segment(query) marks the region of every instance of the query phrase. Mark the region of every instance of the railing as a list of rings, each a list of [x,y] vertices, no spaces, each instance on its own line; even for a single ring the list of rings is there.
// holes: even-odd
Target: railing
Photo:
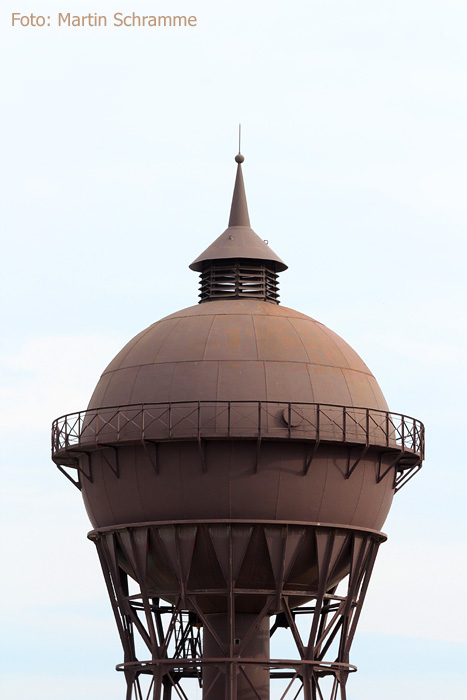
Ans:
[[[300,403],[261,401],[196,401],[129,405],[91,409],[63,416],[55,420],[52,427],[52,453],[54,457],[69,451],[127,442],[233,438],[280,439],[349,443],[393,449],[424,458],[424,426],[420,421],[400,414],[374,409],[313,403]]]

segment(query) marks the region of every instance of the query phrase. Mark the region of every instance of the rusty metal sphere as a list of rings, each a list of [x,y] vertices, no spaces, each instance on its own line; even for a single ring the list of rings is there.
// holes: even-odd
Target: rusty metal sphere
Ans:
[[[315,456],[312,469],[303,477],[303,465],[310,445],[301,440],[279,441],[263,439],[258,455],[258,441],[248,439],[248,421],[256,416],[258,402],[265,402],[267,419],[276,426],[288,427],[283,405],[293,402],[289,428],[299,430],[299,404],[316,403],[387,410],[385,399],[369,368],[346,342],[320,323],[297,311],[258,300],[215,301],[187,308],[157,322],[131,340],[107,367],[98,383],[88,409],[148,404],[195,405],[199,402],[212,402],[212,411],[201,414],[201,432],[222,420],[216,407],[224,402],[236,402],[236,425],[244,425],[246,433],[222,440],[216,433],[205,443],[202,464],[197,441],[180,435],[180,439],[160,443],[157,448],[158,474],[151,465],[151,447],[137,443],[118,446],[121,468],[118,480],[112,470],[113,452],[99,449],[90,456],[94,479],[83,484],[83,493],[92,523],[100,527],[132,522],[229,517],[332,522],[380,529],[388,512],[394,491],[391,475],[378,482],[375,473],[376,452],[368,451],[349,480],[345,477],[349,446],[339,443],[323,444]]]

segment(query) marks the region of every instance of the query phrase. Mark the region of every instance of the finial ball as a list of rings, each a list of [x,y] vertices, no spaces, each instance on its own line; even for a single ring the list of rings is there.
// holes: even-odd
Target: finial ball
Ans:
[[[239,153],[235,157],[235,161],[239,164],[243,163],[245,159],[243,155]]]

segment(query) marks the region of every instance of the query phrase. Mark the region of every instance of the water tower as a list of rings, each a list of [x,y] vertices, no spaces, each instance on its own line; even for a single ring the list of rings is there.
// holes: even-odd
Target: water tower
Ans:
[[[278,275],[288,267],[250,227],[242,170],[243,156],[239,155],[229,226],[189,267],[200,274],[200,302],[152,324],[130,341],[104,370],[86,410],[57,419],[53,424],[52,447],[54,463],[81,491],[93,529],[89,536],[97,548],[124,652],[122,670],[127,682],[126,700],[167,700],[173,697],[209,700],[345,699],[348,674],[355,670],[348,657],[378,548],[386,537],[380,532],[395,494],[420,469],[424,448],[424,426],[413,418],[390,412],[374,376],[352,348],[324,325],[301,313],[279,305]],[[281,655],[275,656],[275,640],[279,638]]]

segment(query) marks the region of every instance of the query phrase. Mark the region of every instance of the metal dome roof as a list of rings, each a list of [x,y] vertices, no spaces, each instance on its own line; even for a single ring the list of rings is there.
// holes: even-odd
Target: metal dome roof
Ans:
[[[388,410],[386,401],[373,375],[358,355],[344,340],[320,323],[301,313],[284,307],[253,300],[227,300],[198,305],[179,311],[157,322],[133,338],[107,367],[97,385],[89,405],[91,409],[105,406],[154,402],[214,400],[317,402]]]

